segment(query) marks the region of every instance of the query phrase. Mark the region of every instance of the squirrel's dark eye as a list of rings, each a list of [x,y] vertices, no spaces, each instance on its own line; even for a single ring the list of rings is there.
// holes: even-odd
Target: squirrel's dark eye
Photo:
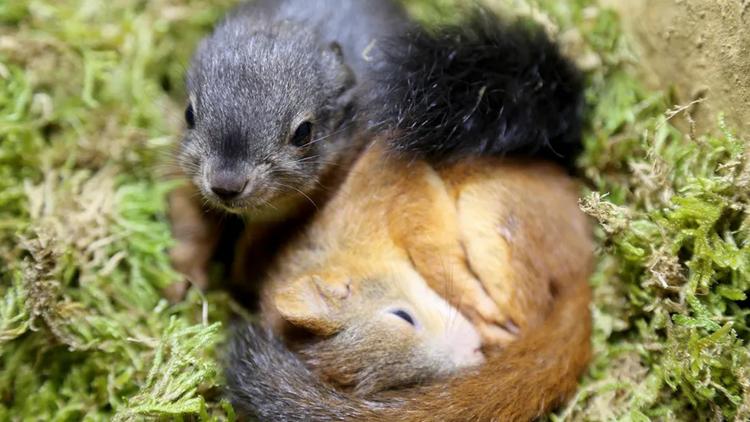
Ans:
[[[291,139],[291,142],[294,146],[301,147],[307,144],[311,141],[312,133],[312,123],[308,121],[304,121],[298,126]]]
[[[411,314],[406,311],[401,309],[397,309],[390,312],[394,315],[397,316],[413,326],[416,326],[416,322],[414,318]]]
[[[193,129],[195,126],[195,121],[194,112],[192,104],[190,104],[186,107],[185,114],[185,120],[189,129]]]

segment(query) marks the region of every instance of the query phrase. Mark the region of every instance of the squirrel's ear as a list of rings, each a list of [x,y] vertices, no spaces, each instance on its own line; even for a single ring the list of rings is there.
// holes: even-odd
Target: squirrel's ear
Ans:
[[[353,72],[347,64],[341,47],[337,42],[331,42],[326,49],[323,50],[324,61],[329,70],[326,74],[334,76],[332,82],[340,94],[353,87],[355,83],[355,76]]]
[[[273,298],[274,303],[281,316],[291,324],[308,330],[317,335],[332,335],[339,331],[342,327],[341,321],[336,318],[341,294],[335,287],[329,286],[317,276],[306,276],[298,279],[276,292]]]

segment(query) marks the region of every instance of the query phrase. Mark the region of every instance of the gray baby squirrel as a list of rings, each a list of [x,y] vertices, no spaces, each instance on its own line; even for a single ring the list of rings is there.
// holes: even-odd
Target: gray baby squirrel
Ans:
[[[336,1],[324,0],[262,0],[243,4],[230,13],[198,47],[187,75],[189,102],[185,114],[188,129],[182,144],[179,160],[206,200],[227,210],[257,218],[268,213],[278,216],[316,193],[329,171],[339,172],[366,140],[360,135],[364,127],[379,130],[396,129],[399,134],[392,143],[393,149],[437,160],[465,155],[544,154],[570,160],[579,144],[581,101],[580,77],[542,31],[504,22],[486,13],[477,12],[468,25],[458,25],[432,32],[416,28],[397,4],[387,0]]]
[[[402,9],[393,2],[381,0],[347,1],[312,0],[262,0],[243,4],[230,13],[198,47],[187,75],[189,102],[185,114],[188,129],[183,140],[179,158],[186,172],[208,202],[231,212],[240,213],[253,220],[279,220],[298,209],[302,203],[316,200],[321,190],[333,189],[330,173],[340,173],[355,156],[365,141],[356,122],[356,102],[362,80],[372,79],[378,63],[382,62],[377,39],[405,31],[409,24]]]

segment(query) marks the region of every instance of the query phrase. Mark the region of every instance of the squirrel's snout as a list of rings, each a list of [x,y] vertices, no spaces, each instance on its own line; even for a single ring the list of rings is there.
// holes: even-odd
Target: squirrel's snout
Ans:
[[[248,178],[229,172],[218,172],[209,177],[209,183],[211,191],[219,198],[222,200],[230,200],[235,199],[243,193],[248,183]]]

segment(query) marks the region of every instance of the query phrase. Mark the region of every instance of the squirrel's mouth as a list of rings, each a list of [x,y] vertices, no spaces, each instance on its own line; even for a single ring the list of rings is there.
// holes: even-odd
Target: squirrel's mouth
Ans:
[[[227,200],[215,197],[209,194],[207,197],[209,197],[209,203],[214,207],[227,212],[240,215],[273,209],[274,207],[273,199],[269,199],[259,198],[252,194],[245,196]]]
[[[220,210],[245,217],[248,217],[255,221],[273,221],[282,219],[288,217],[290,211],[292,211],[307,202],[307,196],[295,195],[294,192],[288,192],[264,190],[263,192],[246,192],[236,198],[228,199],[223,199],[204,191],[203,194],[209,204],[214,207]]]
[[[240,215],[245,213],[248,208],[247,206],[238,206],[230,204],[219,203],[214,205],[218,208],[229,213]]]

